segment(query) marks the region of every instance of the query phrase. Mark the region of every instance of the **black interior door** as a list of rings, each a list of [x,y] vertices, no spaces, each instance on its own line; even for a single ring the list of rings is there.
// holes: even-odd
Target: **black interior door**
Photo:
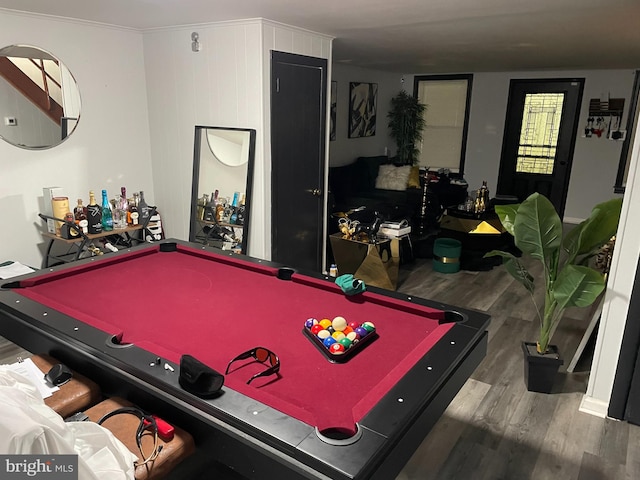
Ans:
[[[554,205],[561,217],[564,212],[576,136],[577,134],[584,79],[556,79],[552,80],[511,80],[497,190],[497,194],[516,196],[521,201],[534,192],[545,195]]]
[[[316,271],[322,271],[323,233],[325,142],[326,118],[327,60],[273,51],[271,61],[272,74],[271,86],[272,204],[272,260],[294,267]]]

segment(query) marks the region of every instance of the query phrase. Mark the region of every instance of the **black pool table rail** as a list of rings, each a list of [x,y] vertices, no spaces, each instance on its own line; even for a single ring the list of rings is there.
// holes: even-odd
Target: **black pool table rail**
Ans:
[[[81,372],[93,377],[97,374],[105,383],[133,394],[155,398],[168,408],[177,410],[232,439],[238,450],[234,453],[226,452],[220,460],[248,477],[252,477],[251,468],[245,466],[247,455],[259,455],[264,465],[275,473],[283,469],[294,476],[286,478],[385,479],[397,474],[475,368],[486,354],[488,315],[394,292],[371,289],[392,297],[443,310],[458,310],[464,314],[465,321],[457,323],[360,421],[361,439],[349,446],[336,446],[325,443],[316,435],[315,428],[226,387],[223,394],[211,400],[201,399],[183,390],[178,383],[179,366],[163,359],[171,368],[155,365],[159,353],[148,351],[135,345],[119,346],[111,335],[57,311],[45,307],[14,292],[15,282],[7,282],[0,291],[0,334],[30,351],[51,353]],[[254,472],[254,478],[265,478],[263,473]],[[316,278],[334,279],[315,274]]]

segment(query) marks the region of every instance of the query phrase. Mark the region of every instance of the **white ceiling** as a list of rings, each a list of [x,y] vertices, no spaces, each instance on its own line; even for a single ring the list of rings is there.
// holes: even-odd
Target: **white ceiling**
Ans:
[[[640,68],[640,0],[275,0],[0,0],[0,8],[4,8],[87,20],[143,30],[158,27],[195,24],[260,17],[334,36],[334,61],[375,69],[407,73],[452,73],[461,72],[572,69]]]

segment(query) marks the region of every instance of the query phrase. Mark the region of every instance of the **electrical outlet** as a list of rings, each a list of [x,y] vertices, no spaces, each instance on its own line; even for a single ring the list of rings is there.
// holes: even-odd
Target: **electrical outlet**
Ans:
[[[16,117],[4,117],[4,125],[7,126],[15,126],[17,125],[17,121]]]

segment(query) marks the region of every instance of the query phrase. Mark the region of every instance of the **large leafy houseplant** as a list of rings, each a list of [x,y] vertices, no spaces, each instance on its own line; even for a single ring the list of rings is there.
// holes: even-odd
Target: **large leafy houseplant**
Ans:
[[[410,165],[417,163],[419,153],[418,144],[422,138],[422,133],[426,123],[424,117],[426,106],[413,96],[402,90],[391,101],[391,108],[387,115],[389,121],[388,126],[390,130],[390,136],[395,140],[397,149],[396,154],[398,163]]]
[[[534,193],[520,204],[496,206],[495,210],[505,228],[514,238],[515,245],[522,253],[542,262],[545,293],[542,308],[537,307],[540,326],[536,350],[541,354],[547,353],[552,335],[566,308],[573,307],[585,307],[591,305],[605,289],[606,277],[602,272],[589,266],[590,260],[616,233],[619,220],[622,200],[618,198],[601,203],[594,207],[589,217],[563,236],[562,223],[552,203],[542,195]],[[534,290],[535,280],[517,256],[507,252],[494,250],[484,256],[501,256],[506,270],[528,290],[535,304]]]

